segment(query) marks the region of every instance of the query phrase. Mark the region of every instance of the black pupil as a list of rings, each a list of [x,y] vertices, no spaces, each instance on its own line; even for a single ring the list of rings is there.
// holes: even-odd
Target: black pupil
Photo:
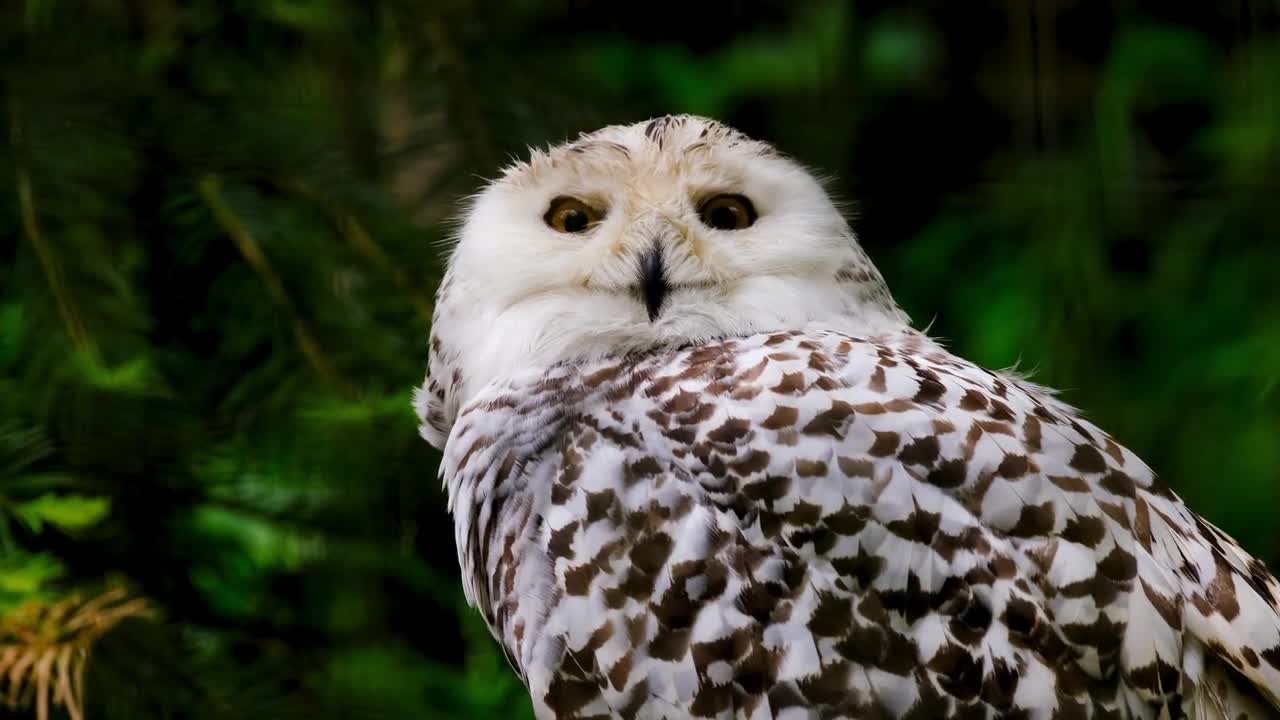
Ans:
[[[586,229],[589,221],[587,214],[579,209],[569,209],[564,213],[563,220],[564,230],[571,233],[579,232]]]
[[[738,227],[739,210],[734,206],[725,204],[713,207],[710,212],[710,224],[714,227],[724,229],[732,229]]]

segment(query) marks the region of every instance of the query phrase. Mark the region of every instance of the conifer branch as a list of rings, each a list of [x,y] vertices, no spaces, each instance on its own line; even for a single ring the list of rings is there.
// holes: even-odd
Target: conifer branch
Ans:
[[[44,236],[39,223],[30,174],[23,157],[23,127],[16,100],[10,97],[10,139],[14,149],[16,182],[21,221],[24,233],[32,245],[52,294],[64,327],[75,348],[96,363],[98,359],[97,348],[87,332],[73,300],[69,295],[59,260],[55,251]]]
[[[431,48],[435,67],[445,85],[448,108],[455,129],[461,134],[470,150],[485,162],[491,162],[495,155],[495,150],[485,113],[476,100],[475,81],[471,78],[465,54],[453,41],[452,34],[439,17],[430,20],[424,24],[427,45]]]
[[[197,180],[197,188],[202,198],[225,233],[233,240],[241,254],[263,281],[273,301],[285,314],[290,324],[297,344],[310,365],[324,378],[338,387],[347,387],[304,320],[263,250],[246,225],[225,200],[221,190],[221,180],[215,175],[204,175]]]
[[[433,304],[409,279],[403,268],[397,266],[393,260],[386,252],[368,233],[353,215],[344,211],[334,211],[334,217],[340,231],[349,242],[368,259],[389,275],[395,285],[408,295],[410,302],[420,317],[430,324],[433,311]]]
[[[410,302],[419,316],[429,324],[432,318],[434,304],[414,283],[402,267],[398,266],[395,260],[365,229],[353,213],[327,200],[306,183],[294,180],[276,180],[277,185],[287,191],[297,194],[313,204],[321,206],[328,212],[337,230],[360,254],[390,277],[394,285],[408,296]]]

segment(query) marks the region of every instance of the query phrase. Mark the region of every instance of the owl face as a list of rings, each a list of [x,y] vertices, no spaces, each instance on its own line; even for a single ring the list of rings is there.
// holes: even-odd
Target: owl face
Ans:
[[[512,166],[474,198],[461,229],[438,300],[433,345],[450,346],[469,389],[522,365],[546,365],[569,359],[614,354],[752,332],[795,328],[823,320],[837,329],[873,333],[904,326],[906,320],[889,297],[881,279],[823,188],[808,171],[768,146],[714,121],[690,116],[669,116],[631,125],[607,127]]]
[[[708,304],[726,306],[756,278],[817,278],[843,260],[852,241],[843,220],[812,175],[764,145],[723,126],[692,118],[664,118],[636,125],[608,128],[511,168],[479,196],[463,231],[454,262],[459,271],[488,286],[495,300],[515,305],[554,298],[608,307],[607,324],[630,323],[645,334],[682,323],[689,313],[706,313]]]

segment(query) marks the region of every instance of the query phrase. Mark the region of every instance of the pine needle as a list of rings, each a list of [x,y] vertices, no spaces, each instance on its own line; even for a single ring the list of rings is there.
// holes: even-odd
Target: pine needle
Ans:
[[[214,175],[204,175],[197,182],[198,191],[224,232],[233,240],[241,254],[264,282],[273,301],[285,314],[290,324],[297,344],[310,365],[323,377],[336,386],[345,388],[346,384],[336,370],[299,312],[264,252],[245,224],[226,201],[221,190],[221,179]]]
[[[75,348],[96,363],[98,359],[97,349],[85,328],[73,300],[68,293],[60,262],[54,249],[46,239],[39,224],[30,174],[22,157],[24,133],[17,102],[10,97],[10,138],[15,151],[15,169],[21,220],[24,232],[35,251],[55,302],[64,327]]]
[[[338,231],[361,255],[389,277],[398,289],[405,293],[418,315],[428,323],[432,322],[433,304],[412,281],[386,250],[369,234],[353,213],[341,207],[337,207],[305,183],[291,180],[282,180],[276,183],[282,188],[294,193],[314,204],[323,207],[330,215]]]
[[[341,233],[352,245],[391,277],[394,284],[407,295],[415,310],[421,318],[430,324],[433,308],[432,303],[416,288],[412,285],[403,269],[397,266],[383,248],[377,244],[353,215],[343,211],[335,211],[335,220]]]

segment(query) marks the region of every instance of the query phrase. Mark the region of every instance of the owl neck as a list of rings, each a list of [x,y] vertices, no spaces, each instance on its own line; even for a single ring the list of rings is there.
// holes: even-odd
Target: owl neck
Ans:
[[[805,282],[783,277],[758,277],[737,283],[733,288],[710,288],[674,294],[660,316],[651,320],[642,304],[625,295],[570,288],[544,293],[502,306],[479,303],[461,309],[442,297],[433,329],[431,368],[418,400],[419,413],[424,419],[423,433],[431,443],[442,447],[458,411],[486,386],[520,373],[565,363],[681,346],[722,338],[788,330],[833,330],[855,336],[878,336],[911,331],[907,316],[897,307],[878,277],[860,278],[861,283]],[[457,292],[450,297],[485,298],[480,292]]]

